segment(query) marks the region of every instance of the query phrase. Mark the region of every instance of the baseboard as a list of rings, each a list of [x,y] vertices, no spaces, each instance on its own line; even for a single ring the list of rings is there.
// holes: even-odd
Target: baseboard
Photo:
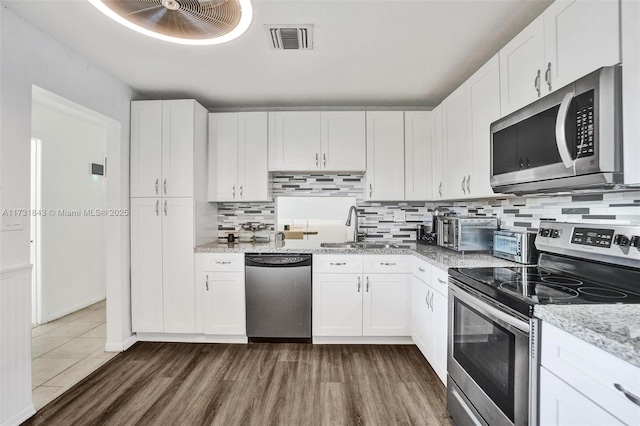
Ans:
[[[105,296],[103,295],[96,298],[88,300],[89,301],[84,301],[69,308],[64,309],[56,312],[42,319],[43,324],[49,322],[53,321],[80,310],[90,306],[103,300],[105,300]]]
[[[0,269],[0,278],[5,279],[17,275],[23,274],[27,271],[32,271],[33,265],[29,263],[26,264],[23,264],[4,268]]]
[[[137,336],[134,334],[122,342],[107,342],[105,345],[105,352],[121,352],[125,351],[138,341]]]
[[[36,412],[34,405],[30,403],[30,405],[26,407],[22,410],[10,418],[3,422],[1,426],[16,426],[21,424],[33,416]]]
[[[313,336],[313,344],[365,344],[398,345],[413,345],[414,343],[410,336],[398,336],[380,337],[358,336]]]
[[[219,343],[242,344],[246,344],[248,341],[247,336],[239,335],[215,335],[193,334],[181,334],[159,333],[137,333],[137,341],[162,342],[196,343]]]

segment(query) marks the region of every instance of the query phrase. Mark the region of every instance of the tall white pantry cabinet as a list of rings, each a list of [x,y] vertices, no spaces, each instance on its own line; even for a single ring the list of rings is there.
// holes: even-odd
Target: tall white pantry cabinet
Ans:
[[[194,246],[215,238],[217,212],[214,204],[206,203],[207,114],[207,110],[193,100],[162,100],[158,101],[134,101],[131,105],[131,267],[132,329],[144,338],[144,333],[196,333],[194,268]]]

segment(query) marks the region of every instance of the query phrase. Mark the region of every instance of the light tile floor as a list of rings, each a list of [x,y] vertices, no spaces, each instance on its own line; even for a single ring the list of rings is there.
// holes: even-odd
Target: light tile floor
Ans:
[[[41,408],[74,385],[118,353],[103,352],[106,341],[106,301],[102,301],[54,321],[32,328],[32,396],[36,411]]]

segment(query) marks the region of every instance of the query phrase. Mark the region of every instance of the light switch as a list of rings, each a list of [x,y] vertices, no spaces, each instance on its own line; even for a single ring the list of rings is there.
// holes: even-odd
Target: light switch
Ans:
[[[397,210],[399,211],[394,211],[394,215],[393,218],[394,222],[405,222],[406,220],[406,212],[403,210]]]

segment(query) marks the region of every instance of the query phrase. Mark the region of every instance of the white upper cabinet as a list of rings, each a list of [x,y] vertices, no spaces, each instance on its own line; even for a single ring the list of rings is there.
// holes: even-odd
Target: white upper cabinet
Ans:
[[[131,138],[131,197],[154,197],[158,196],[177,197],[188,197],[194,195],[194,146],[196,119],[196,102],[192,100],[171,100],[167,101],[132,101]]]
[[[365,112],[276,112],[269,114],[269,171],[365,171],[366,146],[365,141]]]
[[[418,201],[431,200],[433,195],[433,177],[431,165],[431,161],[433,148],[433,117],[431,112],[405,112],[405,200],[414,201]]]
[[[544,71],[546,88],[545,94],[556,90],[601,67],[614,65],[620,62],[620,1],[555,0],[544,13],[545,67]]]
[[[444,163],[445,159],[444,154],[444,140],[443,117],[443,108],[441,104],[432,111],[433,119],[433,145],[431,166],[433,171],[432,178],[433,188],[432,192],[434,200],[439,200],[444,198]]]
[[[471,149],[467,151],[470,167],[468,171],[466,183],[467,195],[475,198],[490,197],[494,195],[490,182],[490,124],[500,118],[500,92],[499,63],[498,54],[490,60],[466,82],[467,120],[467,138]]]
[[[447,199],[457,199],[467,197],[466,181],[468,176],[469,148],[467,136],[467,106],[465,85],[462,85],[443,101],[443,120],[446,166],[444,184],[444,194]]]
[[[619,63],[621,59],[620,30],[620,2],[616,0],[608,1],[573,0],[557,0],[534,21],[504,47],[500,52],[500,67],[502,115],[506,115],[544,96],[601,67]]]
[[[267,112],[250,112],[248,113],[219,113],[209,114],[209,181],[208,200],[221,202],[256,201],[268,201],[271,197],[269,191],[269,178],[267,165],[268,129]]]
[[[367,119],[367,167],[365,185],[365,199],[380,201],[404,200],[404,113],[400,111],[375,111],[366,113]]]
[[[358,111],[352,112],[321,112],[321,160],[320,169],[326,171],[361,171],[366,169],[365,113]]]
[[[500,68],[502,115],[504,116],[534,101],[543,95],[543,88],[544,78],[543,74],[544,58],[544,37],[543,32],[544,26],[543,17],[541,15],[501,49],[499,53]]]

